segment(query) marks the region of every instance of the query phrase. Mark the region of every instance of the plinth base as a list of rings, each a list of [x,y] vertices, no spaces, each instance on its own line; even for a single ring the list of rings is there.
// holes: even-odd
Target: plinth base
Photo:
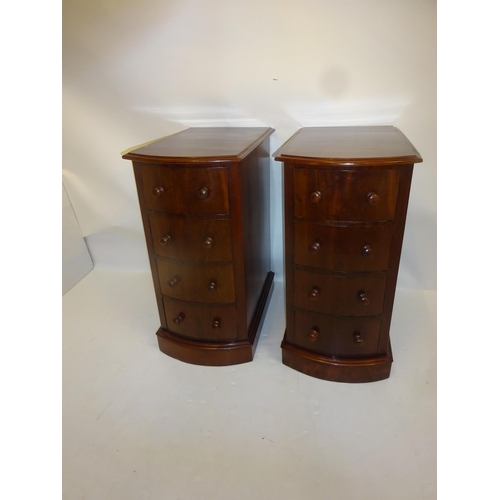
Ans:
[[[317,353],[311,352],[291,344],[286,341],[286,331],[285,337],[281,345],[282,351],[282,360],[285,365],[296,370],[313,377],[330,381],[352,383],[361,383],[372,382],[387,379],[390,375],[393,358],[389,339],[386,355],[361,358],[341,358],[325,356]]]

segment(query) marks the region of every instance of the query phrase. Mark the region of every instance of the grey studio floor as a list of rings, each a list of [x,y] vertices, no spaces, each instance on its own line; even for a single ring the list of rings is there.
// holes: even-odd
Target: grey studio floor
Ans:
[[[237,500],[278,499],[297,500],[423,500],[436,498],[436,292],[397,289],[391,331],[394,360],[390,379],[368,384],[348,384],[329,382],[306,376],[281,364],[280,344],[285,326],[282,282],[276,283],[253,362],[229,367],[208,367],[185,364],[159,352],[155,334],[159,322],[150,274],[120,272],[95,269],[63,297],[63,499],[68,500]]]

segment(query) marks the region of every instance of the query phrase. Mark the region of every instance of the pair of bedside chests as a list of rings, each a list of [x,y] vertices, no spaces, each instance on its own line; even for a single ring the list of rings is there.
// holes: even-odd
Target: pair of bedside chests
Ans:
[[[273,155],[284,167],[284,222],[286,329],[281,346],[283,363],[296,370],[321,379],[344,382],[369,382],[389,378],[392,356],[389,333],[413,168],[422,158],[405,136],[393,126],[367,126],[363,127],[313,127],[300,129]],[[132,160],[161,325],[157,333],[160,350],[172,357],[193,364],[221,366],[252,361],[273,286],[270,252],[270,164],[269,138],[273,128],[190,128],[129,152],[122,157]]]

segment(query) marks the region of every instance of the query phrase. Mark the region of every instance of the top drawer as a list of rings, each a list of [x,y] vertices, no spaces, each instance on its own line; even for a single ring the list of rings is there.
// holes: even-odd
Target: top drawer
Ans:
[[[352,170],[305,168],[295,167],[294,172],[294,216],[314,219],[346,221],[365,221],[394,220],[398,192],[399,176],[399,170],[393,168],[375,167],[360,168]]]
[[[195,213],[200,214],[224,214],[229,212],[229,208],[226,169],[222,167],[192,167],[158,166],[142,164],[141,169],[146,205],[148,209],[161,212],[181,214]]]

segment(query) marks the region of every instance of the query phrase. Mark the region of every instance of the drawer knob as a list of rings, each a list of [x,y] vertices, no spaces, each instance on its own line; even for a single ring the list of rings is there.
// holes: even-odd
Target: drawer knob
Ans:
[[[363,257],[367,258],[371,258],[373,255],[373,250],[370,245],[366,245],[362,247],[362,253]]]
[[[214,241],[212,237],[207,237],[203,242],[203,247],[206,249],[211,249],[213,246]]]
[[[317,254],[319,251],[321,247],[321,246],[320,242],[317,242],[317,241],[310,245],[309,249],[309,253],[313,254]]]
[[[177,316],[173,318],[173,321],[174,325],[178,326],[182,323],[185,318],[185,316],[181,311]]]
[[[164,246],[168,244],[172,241],[172,237],[168,234],[163,236],[160,239],[160,243],[163,247]]]
[[[210,280],[208,287],[208,291],[211,292],[215,291],[217,287],[217,283],[216,280],[212,280],[214,279]]]
[[[212,328],[216,329],[220,329],[221,327],[221,322],[220,318],[216,317],[213,320],[212,324]]]
[[[354,343],[357,347],[361,347],[364,345],[364,341],[361,336],[361,333],[357,331],[356,331],[354,332],[353,333],[353,339]]]
[[[370,301],[366,293],[362,291],[361,291],[359,292],[358,293],[358,301],[364,306],[368,306],[370,302]]]
[[[316,287],[313,287],[311,291],[309,292],[308,296],[311,301],[316,301],[319,297],[320,293],[320,289]]]
[[[203,188],[199,189],[197,194],[200,199],[204,199],[208,198],[210,191],[208,187],[201,187]]]
[[[153,196],[158,197],[162,196],[164,193],[164,188],[160,186],[159,186],[152,188],[152,192]]]
[[[309,340],[309,341],[314,342],[317,340],[319,333],[318,329],[314,328],[312,328],[309,332],[307,336]]]
[[[321,197],[321,192],[319,191],[315,191],[310,194],[310,201],[313,203],[317,203],[320,201]]]
[[[180,281],[180,277],[179,276],[175,276],[167,282],[167,286],[172,289],[176,287]]]
[[[366,198],[368,203],[373,206],[378,205],[379,201],[380,203],[380,199],[379,195],[374,192],[369,192]]]

